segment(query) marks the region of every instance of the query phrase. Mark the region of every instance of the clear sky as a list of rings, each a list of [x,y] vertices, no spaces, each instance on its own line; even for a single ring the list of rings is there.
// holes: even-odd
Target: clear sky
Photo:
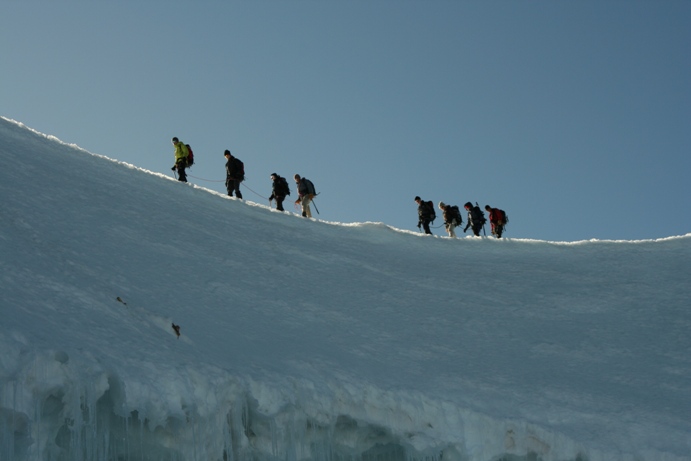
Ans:
[[[315,181],[319,218],[339,222],[379,221],[399,228],[417,230],[416,197],[460,205],[468,201],[505,208],[510,218],[506,236],[555,240],[656,238],[690,233],[691,159],[691,2],[687,1],[175,1],[9,1],[0,4],[0,114],[93,152],[169,175],[173,162],[172,135],[192,145],[198,164],[189,172],[192,183],[224,191],[224,148],[244,161],[247,175],[243,188],[245,199],[267,203],[272,171],[290,178],[296,172]]]

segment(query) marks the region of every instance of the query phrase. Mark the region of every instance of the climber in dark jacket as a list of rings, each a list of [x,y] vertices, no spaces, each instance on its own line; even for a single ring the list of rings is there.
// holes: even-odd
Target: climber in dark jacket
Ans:
[[[414,200],[418,205],[418,214],[419,218],[417,226],[419,228],[422,226],[426,234],[432,234],[429,226],[431,221],[433,221],[436,216],[433,205],[430,205],[430,203],[422,200],[419,196],[416,196]]]
[[[269,199],[270,202],[275,199],[276,201],[276,209],[280,211],[284,211],[283,205],[282,205],[287,195],[290,195],[290,190],[286,179],[282,177],[275,173],[272,173],[271,177],[272,181],[272,193]]]
[[[225,150],[224,155],[227,160],[226,165],[226,186],[229,196],[233,196],[234,191],[237,198],[242,199],[242,195],[240,191],[240,184],[244,179],[244,166],[241,161],[233,156],[229,150]]]
[[[467,202],[464,206],[468,213],[467,217],[468,219],[466,227],[464,229],[464,233],[469,229],[467,228],[472,228],[473,232],[475,236],[480,236],[480,231],[483,227],[486,221],[483,213],[479,206],[473,206],[471,202]]]

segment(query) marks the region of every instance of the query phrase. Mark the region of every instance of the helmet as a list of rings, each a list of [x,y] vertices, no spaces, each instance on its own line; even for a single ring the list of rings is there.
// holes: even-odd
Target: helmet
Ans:
[[[440,209],[442,209],[446,207],[446,204],[442,201],[440,201],[438,205]]]

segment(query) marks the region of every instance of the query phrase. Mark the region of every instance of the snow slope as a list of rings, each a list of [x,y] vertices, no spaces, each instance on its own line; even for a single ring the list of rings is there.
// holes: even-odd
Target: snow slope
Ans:
[[[461,461],[536,460],[691,460],[691,234],[652,241],[553,242],[469,237],[454,240],[397,230],[381,223],[329,223],[278,212],[84,151],[0,117],[0,293],[0,460],[457,460]],[[170,324],[181,325],[178,339]]]

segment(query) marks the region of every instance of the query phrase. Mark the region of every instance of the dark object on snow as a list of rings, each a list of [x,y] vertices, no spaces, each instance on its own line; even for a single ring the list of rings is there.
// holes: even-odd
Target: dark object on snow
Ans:
[[[178,338],[180,337],[180,326],[173,323],[172,322],[172,327]]]

